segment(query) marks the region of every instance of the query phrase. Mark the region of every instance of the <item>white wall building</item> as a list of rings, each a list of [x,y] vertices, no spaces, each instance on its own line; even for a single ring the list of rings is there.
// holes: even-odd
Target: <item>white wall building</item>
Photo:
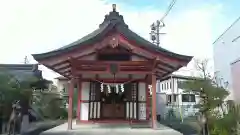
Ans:
[[[160,82],[160,81],[158,81],[157,86],[157,106],[158,114],[160,114],[162,116],[166,115],[169,109],[172,108],[174,109],[178,116],[185,117],[192,115],[194,115],[198,110],[194,106],[198,103],[200,99],[199,95],[195,95],[194,93],[188,92],[185,90],[178,87],[180,81],[184,81],[194,79],[193,77],[189,77],[177,75],[171,75]]]
[[[231,91],[233,88],[231,72],[231,63],[235,61],[240,58],[240,16],[223,34],[219,36],[219,37],[213,44],[213,50],[214,66],[215,76],[218,77],[218,78],[220,82],[223,86],[227,86],[231,93]],[[228,97],[231,98],[231,97],[232,96]]]
[[[231,66],[232,81],[233,93],[233,97],[235,101],[239,103],[240,101],[239,94],[240,96],[240,59],[238,59],[238,60],[232,63]]]
[[[57,91],[61,93],[67,94],[68,84],[68,80],[64,77],[61,76],[56,78],[55,77],[56,81]]]

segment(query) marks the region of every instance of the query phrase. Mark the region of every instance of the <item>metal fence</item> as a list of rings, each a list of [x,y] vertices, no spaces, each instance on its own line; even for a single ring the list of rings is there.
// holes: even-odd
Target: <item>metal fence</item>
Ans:
[[[197,118],[199,110],[192,105],[166,105],[165,110],[164,108],[164,113],[157,117],[160,124],[167,126],[176,130],[184,134],[184,135],[188,135],[197,134],[199,130],[199,126]]]
[[[199,111],[199,109],[194,107],[193,105],[166,105],[166,106],[162,114],[161,115],[161,119],[179,119],[183,120],[189,117],[193,117],[196,116]]]

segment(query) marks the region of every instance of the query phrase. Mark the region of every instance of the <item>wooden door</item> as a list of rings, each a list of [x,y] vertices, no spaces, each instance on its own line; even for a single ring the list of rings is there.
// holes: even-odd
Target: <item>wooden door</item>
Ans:
[[[101,105],[101,118],[104,119],[125,119],[125,103],[122,98],[123,93],[116,92],[115,86],[111,88],[111,92],[109,94],[107,86],[104,86],[103,91],[101,95],[101,100],[102,98]]]
[[[125,119],[125,105],[123,104],[114,104],[116,103],[108,104],[102,103],[102,108],[101,106],[102,112],[102,118],[105,119]]]

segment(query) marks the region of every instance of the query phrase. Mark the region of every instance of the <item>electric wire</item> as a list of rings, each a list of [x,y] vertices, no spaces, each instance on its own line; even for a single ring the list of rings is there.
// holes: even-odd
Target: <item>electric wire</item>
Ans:
[[[161,21],[163,21],[170,12],[175,4],[177,0],[172,0],[172,1],[169,6],[167,10],[160,20]]]

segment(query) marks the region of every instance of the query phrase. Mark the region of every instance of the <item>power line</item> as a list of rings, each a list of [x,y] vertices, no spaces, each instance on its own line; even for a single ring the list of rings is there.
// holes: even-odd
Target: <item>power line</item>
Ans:
[[[175,4],[177,0],[172,0],[172,1],[169,6],[167,10],[160,20],[161,21],[163,21],[165,17],[169,14]]]

